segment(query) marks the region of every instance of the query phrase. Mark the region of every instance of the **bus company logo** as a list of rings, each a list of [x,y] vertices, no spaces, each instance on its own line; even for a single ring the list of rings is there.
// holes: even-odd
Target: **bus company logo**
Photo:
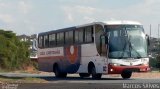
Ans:
[[[67,59],[71,62],[69,63],[74,64],[76,61],[78,57],[78,47],[74,46],[69,46],[71,47],[67,47],[66,49],[66,53]]]

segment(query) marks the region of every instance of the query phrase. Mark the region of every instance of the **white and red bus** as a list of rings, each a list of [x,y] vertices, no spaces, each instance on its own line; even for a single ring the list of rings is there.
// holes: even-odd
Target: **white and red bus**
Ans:
[[[121,74],[122,78],[130,78],[132,74],[132,72],[146,72],[150,70],[149,65],[149,59],[147,53],[147,46],[148,40],[147,42],[148,37],[145,35],[143,27],[139,22],[129,21],[109,21],[107,22],[96,22],[73,27],[55,30],[45,32],[38,34],[38,61],[39,69],[42,71],[50,72],[54,72],[56,77],[66,77],[67,74],[74,73],[79,73],[80,77],[89,77],[91,74],[92,78],[101,78],[102,74]]]

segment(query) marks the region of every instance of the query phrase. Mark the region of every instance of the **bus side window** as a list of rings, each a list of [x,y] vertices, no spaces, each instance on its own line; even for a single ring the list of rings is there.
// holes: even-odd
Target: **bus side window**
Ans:
[[[59,37],[60,46],[63,46],[64,44],[64,33],[62,31],[59,36],[60,38]]]
[[[85,29],[81,28],[79,30],[79,36],[78,34],[79,42],[79,43],[83,43],[84,41],[84,30]]]
[[[56,34],[50,34],[49,37],[49,47],[53,47],[56,46],[56,39],[54,38],[56,38],[55,35]]]
[[[85,30],[85,42],[88,43],[93,42],[93,27],[89,26],[90,27],[86,27]]]
[[[67,46],[68,42],[68,32],[65,32],[65,43]]]
[[[38,41],[38,47],[41,48],[43,47],[43,36],[39,36]]]
[[[65,32],[65,44],[68,45],[72,45],[73,43],[73,31],[67,31],[69,32]]]
[[[76,29],[75,32],[75,42],[76,44],[80,44],[83,43],[84,35],[84,29],[80,28],[78,29]]]
[[[48,47],[49,46],[49,42],[48,35],[45,35],[44,38],[44,47]]]
[[[60,46],[60,33],[57,33],[56,38],[57,39],[56,42],[57,44],[55,45]]]
[[[79,42],[79,30],[77,30],[79,29],[75,30],[75,43],[78,44]]]
[[[93,25],[92,27],[91,30],[92,28],[91,32],[92,42],[94,42],[94,34]]]

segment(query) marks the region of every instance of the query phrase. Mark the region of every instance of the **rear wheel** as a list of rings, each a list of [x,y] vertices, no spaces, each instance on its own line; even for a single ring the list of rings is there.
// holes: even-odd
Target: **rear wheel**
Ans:
[[[61,73],[59,67],[57,66],[55,66],[54,72],[56,77],[59,78],[66,77],[67,75],[67,73]]]
[[[91,75],[88,73],[79,73],[79,75],[81,78],[88,77]]]
[[[129,79],[132,75],[132,71],[128,70],[124,70],[121,74],[122,78],[125,79]]]
[[[101,73],[96,73],[96,68],[93,66],[91,69],[91,74],[93,79],[100,79],[102,75]]]

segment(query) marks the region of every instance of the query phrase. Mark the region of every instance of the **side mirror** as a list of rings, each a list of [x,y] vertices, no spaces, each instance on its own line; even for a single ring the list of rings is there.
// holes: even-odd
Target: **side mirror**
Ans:
[[[36,39],[35,38],[32,42],[32,49],[36,51],[37,51],[38,47],[38,43]]]
[[[108,46],[108,36],[105,36],[105,40],[106,40],[105,42]]]
[[[150,39],[148,35],[146,34],[147,45],[150,46]]]
[[[105,44],[108,44],[108,35],[109,34],[105,33],[103,35],[105,38]]]

